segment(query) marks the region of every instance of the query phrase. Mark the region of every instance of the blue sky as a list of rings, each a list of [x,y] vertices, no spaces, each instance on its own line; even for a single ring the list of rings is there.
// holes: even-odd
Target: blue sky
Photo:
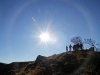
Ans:
[[[70,38],[74,36],[80,36],[83,38],[91,38],[97,41],[98,42],[100,41],[99,38],[100,38],[99,34],[100,26],[100,1],[98,0],[54,0],[8,0],[0,0],[0,62],[9,63],[19,61],[31,61],[35,60],[38,55],[49,56],[54,54],[58,54],[66,51],[65,48],[67,44],[68,46],[71,42],[70,43]],[[51,35],[52,39],[53,40],[45,43],[41,42],[40,43],[41,39],[39,37],[41,33],[41,32],[45,32],[46,31]]]

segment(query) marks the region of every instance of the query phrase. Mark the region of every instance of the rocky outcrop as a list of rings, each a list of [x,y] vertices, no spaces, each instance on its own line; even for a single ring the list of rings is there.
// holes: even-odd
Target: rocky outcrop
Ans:
[[[45,61],[47,57],[39,55],[38,55],[35,62],[37,64],[43,61],[44,59]]]

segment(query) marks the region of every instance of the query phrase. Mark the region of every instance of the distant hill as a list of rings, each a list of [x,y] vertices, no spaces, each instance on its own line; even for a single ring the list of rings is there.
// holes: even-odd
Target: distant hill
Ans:
[[[4,75],[2,74],[7,75],[9,75],[7,73],[11,72],[9,71],[14,71],[16,74],[16,71],[21,69],[21,68],[25,67],[29,64],[34,62],[35,61],[30,61],[28,62],[13,62],[9,64],[0,63],[0,75]]]
[[[10,64],[3,64],[3,62],[0,66],[4,65],[3,66],[5,67],[1,68],[0,69],[0,75],[100,75],[100,52],[96,52],[88,50],[78,50],[76,51],[64,52],[59,54],[55,54],[51,56],[47,57],[39,55],[37,57],[35,61],[33,62],[14,62]]]
[[[7,65],[4,63],[0,63],[0,69],[1,69],[5,66]]]

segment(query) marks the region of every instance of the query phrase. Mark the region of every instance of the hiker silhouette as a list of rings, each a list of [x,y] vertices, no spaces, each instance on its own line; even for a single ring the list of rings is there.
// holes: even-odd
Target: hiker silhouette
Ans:
[[[70,52],[72,47],[70,43],[69,48],[69,50]]]
[[[68,46],[66,46],[66,52],[68,52]]]

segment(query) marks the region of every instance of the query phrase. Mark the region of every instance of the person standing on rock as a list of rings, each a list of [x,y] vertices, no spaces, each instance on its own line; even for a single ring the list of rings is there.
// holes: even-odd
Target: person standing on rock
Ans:
[[[83,48],[83,44],[81,42],[80,47],[81,51]]]
[[[66,52],[68,52],[68,46],[66,46]]]
[[[70,43],[69,48],[69,50],[70,52],[72,47]]]
[[[75,43],[73,46],[73,51],[75,51]]]

